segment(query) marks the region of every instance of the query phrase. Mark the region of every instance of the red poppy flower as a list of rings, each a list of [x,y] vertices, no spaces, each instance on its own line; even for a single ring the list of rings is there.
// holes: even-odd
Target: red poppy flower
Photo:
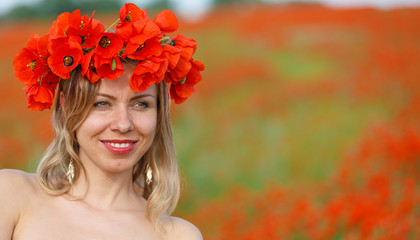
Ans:
[[[147,60],[139,62],[134,70],[129,82],[130,88],[134,91],[143,91],[147,89],[151,85],[156,83],[160,83],[163,79],[168,66],[168,60],[163,56],[158,57],[153,57]]]
[[[199,61],[195,61],[191,60],[191,63],[192,67],[190,72],[189,72],[184,80],[176,83],[172,83],[170,91],[172,99],[176,102],[174,103],[179,104],[183,102],[190,96],[194,93],[195,89],[194,88],[195,85],[202,80],[202,77],[200,72],[204,70],[204,65],[203,63]]]
[[[178,28],[178,22],[176,17],[174,13],[169,10],[162,10],[153,20],[153,22],[157,24],[162,32],[166,33],[170,33],[176,31]]]
[[[94,63],[94,59],[92,58],[95,52],[95,50],[93,50],[90,52],[85,54],[81,61],[82,71],[82,75],[85,76],[93,83],[101,79],[101,76],[97,74],[96,68]]]
[[[125,49],[121,57],[124,58],[129,55],[134,53],[139,50],[143,48],[146,41],[153,38],[157,37],[161,37],[161,33],[159,27],[154,23],[150,21],[143,19],[139,19],[132,23],[125,22],[124,24],[118,24],[117,26],[116,33],[122,37],[126,43]],[[137,60],[142,60],[141,58]]]
[[[57,38],[60,37],[66,37],[67,35],[67,30],[70,25],[70,13],[68,12],[64,12],[58,16],[56,21],[53,22],[52,26],[49,31],[50,36],[53,37]]]
[[[68,36],[71,40],[77,42],[81,45],[83,49],[88,49],[94,47],[98,39],[102,34],[105,30],[104,26],[98,21],[93,18],[95,11],[90,19],[88,15],[81,17],[80,12],[80,8],[71,13],[66,12],[58,16],[57,21],[53,21],[53,25],[50,30],[50,35],[55,38],[60,37],[64,37]]]
[[[83,76],[86,76],[89,80],[89,81],[93,83],[99,81],[102,77],[97,74],[96,68],[89,68],[89,69],[85,75]]]
[[[71,40],[80,43],[83,49],[89,49],[94,47],[105,30],[104,26],[97,20],[93,18],[95,12],[92,13],[92,17],[90,18],[86,15],[81,18],[80,14],[80,10],[75,10],[70,16],[70,25],[67,32]]]
[[[119,23],[118,23],[116,28],[116,32],[121,38],[124,42],[125,43],[127,43],[128,42],[130,37],[133,33],[133,27],[131,22],[121,22]]]
[[[170,77],[171,81],[178,82],[185,78],[188,73],[190,72],[191,68],[191,61],[192,57],[196,50],[197,44],[195,40],[191,38],[184,37],[182,34],[178,34],[177,37],[172,40],[168,47],[164,49],[169,51],[164,54],[168,55],[172,55],[174,63],[177,57],[178,56],[173,54],[178,54],[176,51],[170,48],[171,47],[178,49],[180,51],[180,58],[174,68],[172,63],[167,73],[171,76]]]
[[[60,77],[55,74],[49,69],[48,71],[44,72],[42,76],[38,80],[37,82],[47,83],[51,84],[55,84],[59,82],[60,81]]]
[[[50,69],[46,66],[47,60],[39,55],[42,55],[38,51],[38,47],[40,40],[39,35],[33,34],[30,38],[24,48],[18,52],[14,58],[13,63],[14,71],[17,78],[22,82],[26,84],[31,84],[36,83],[39,78],[46,72]]]
[[[163,50],[161,44],[161,43],[157,37],[156,37],[146,41],[133,52],[132,53],[127,55],[127,57],[128,57],[135,60],[143,60],[147,58],[149,58],[153,56],[160,56]]]
[[[49,57],[50,53],[48,51],[48,47],[49,39],[50,35],[49,34],[45,34],[40,38],[39,39],[37,46],[37,51],[38,55],[46,60]]]
[[[168,58],[169,64],[169,68],[173,69],[174,68],[175,68],[179,60],[181,55],[182,49],[176,48],[172,46],[168,45],[163,45],[163,55]]]
[[[159,28],[156,24],[151,21],[147,20],[145,25],[141,21],[137,21],[133,23],[133,26],[135,30],[134,34],[130,37],[130,42],[135,43],[141,44],[145,42],[147,40],[161,35],[161,32]]]
[[[107,59],[112,58],[115,56],[117,56],[122,49],[124,45],[124,44],[120,36],[115,33],[108,32],[104,32],[97,43],[96,51],[95,55],[101,58]]]
[[[197,42],[192,38],[188,38],[182,35],[183,34],[178,34],[172,41],[170,45],[171,45],[177,48],[182,49],[182,54],[180,55],[188,61],[191,59],[196,50],[197,46]]]
[[[116,33],[119,34],[125,43],[129,41],[130,36],[132,35],[134,30],[133,27],[133,23],[138,21],[142,24],[145,25],[148,19],[148,17],[146,11],[139,8],[134,4],[132,3],[127,3],[125,4],[124,4],[120,11],[120,20],[121,22],[117,25],[116,29]],[[143,28],[142,26],[141,29]]]
[[[124,69],[120,59],[118,56],[114,56],[114,57],[109,59],[97,58],[97,54],[96,53],[94,58],[97,74],[104,77],[108,80],[112,80],[117,78],[121,76],[124,72]]]
[[[83,54],[80,44],[72,41],[67,37],[62,37],[60,38],[56,38],[50,39],[49,47],[51,54],[48,60],[48,64],[53,72],[58,76],[64,79],[68,79],[70,76],[69,72],[78,66]]]
[[[192,67],[191,62],[191,61],[181,57],[178,62],[175,68],[173,69],[168,69],[168,75],[169,75],[171,80],[174,84],[178,82],[183,80],[190,71]]]
[[[191,59],[192,66],[191,71],[187,74],[186,79],[187,83],[191,85],[195,85],[202,80],[201,70],[202,71],[204,71],[205,67],[203,63],[200,61]]]
[[[48,68],[43,67],[42,60],[38,58],[37,54],[25,48],[21,49],[14,58],[13,64],[14,68],[14,72],[17,78],[22,82],[26,84],[35,83],[38,78],[42,75],[43,70],[48,70]]]
[[[42,83],[41,87],[39,84],[38,84],[26,86],[23,90],[24,90],[27,96],[27,108],[34,111],[41,111],[47,108],[49,109],[51,107],[54,100],[55,89],[57,85],[58,84],[54,84]]]
[[[140,44],[136,38],[134,37],[131,39],[132,36],[136,36],[135,29],[132,23],[128,23],[123,26],[124,25],[118,25],[116,29],[116,33],[121,36],[126,44],[125,49],[121,57],[125,58],[128,54],[135,52],[140,46],[141,48]],[[139,19],[136,24],[140,29],[142,23],[143,27],[142,28],[146,25],[147,21],[143,19]]]
[[[99,41],[95,50],[94,59],[94,66],[96,67],[97,75],[105,77],[109,80],[115,79],[122,75],[124,69],[121,63],[120,59],[118,55],[121,51],[124,45],[124,44],[120,36],[114,33],[110,33],[106,32],[102,36]]]
[[[148,16],[145,10],[140,9],[138,6],[132,3],[125,3],[120,10],[120,20],[122,23],[125,22],[129,22],[131,23],[136,21],[141,18],[144,19],[148,19]]]

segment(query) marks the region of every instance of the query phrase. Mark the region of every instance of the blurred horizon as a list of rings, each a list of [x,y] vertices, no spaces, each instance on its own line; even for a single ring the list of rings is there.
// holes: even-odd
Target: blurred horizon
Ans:
[[[333,8],[374,8],[388,10],[397,8],[420,7],[420,0],[141,0],[130,0],[126,1],[120,0],[81,0],[77,1],[71,0],[61,0],[59,4],[53,0],[15,0],[4,2],[0,5],[0,19],[4,20],[10,18],[14,18],[19,19],[27,17],[45,16],[45,11],[39,11],[39,9],[49,9],[55,6],[56,10],[50,10],[49,14],[53,15],[58,14],[64,11],[71,11],[79,8],[83,10],[92,8],[97,9],[106,9],[111,10],[121,7],[126,2],[133,2],[143,8],[154,8],[158,9],[167,8],[171,9],[177,13],[179,17],[191,21],[198,21],[215,7],[225,4],[317,4]],[[68,9],[63,9],[63,6],[68,6]]]

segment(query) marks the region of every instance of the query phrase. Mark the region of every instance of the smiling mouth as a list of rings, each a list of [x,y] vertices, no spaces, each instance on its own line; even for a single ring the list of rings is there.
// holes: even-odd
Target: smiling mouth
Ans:
[[[116,148],[125,148],[130,146],[131,145],[135,144],[137,142],[125,143],[116,143],[112,142],[100,141],[103,142],[105,144],[109,145]]]
[[[100,140],[104,145],[106,149],[112,153],[117,154],[127,154],[131,152],[135,147],[135,144],[139,141],[129,140]]]

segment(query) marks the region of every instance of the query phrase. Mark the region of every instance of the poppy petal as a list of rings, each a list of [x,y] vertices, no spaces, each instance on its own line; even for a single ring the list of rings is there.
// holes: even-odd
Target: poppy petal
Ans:
[[[172,11],[168,10],[162,10],[153,20],[153,22],[157,24],[162,32],[166,33],[170,33],[176,31],[178,28],[178,23],[177,19],[175,15]]]
[[[115,68],[113,71],[112,66],[112,59],[107,63],[102,64],[99,68],[96,69],[98,74],[101,76],[103,76],[108,80],[112,80],[120,77],[124,72],[124,68],[118,56],[115,56],[113,59],[115,62]]]

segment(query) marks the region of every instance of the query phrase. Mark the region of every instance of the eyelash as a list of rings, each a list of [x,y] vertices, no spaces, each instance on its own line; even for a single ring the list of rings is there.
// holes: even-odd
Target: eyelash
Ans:
[[[107,101],[100,101],[95,103],[94,102],[94,107],[99,108],[104,108],[110,105]],[[143,109],[150,107],[148,106],[150,105],[146,102],[137,102],[133,105],[136,107],[139,107]],[[138,106],[139,103],[142,106]]]
[[[148,108],[149,106],[150,105],[146,102],[137,102],[133,105],[137,107],[138,103],[139,104],[143,105],[139,107],[144,108]]]
[[[109,103],[105,101],[101,101],[94,103],[94,107],[100,108],[104,108],[106,106],[104,105],[109,105]]]

